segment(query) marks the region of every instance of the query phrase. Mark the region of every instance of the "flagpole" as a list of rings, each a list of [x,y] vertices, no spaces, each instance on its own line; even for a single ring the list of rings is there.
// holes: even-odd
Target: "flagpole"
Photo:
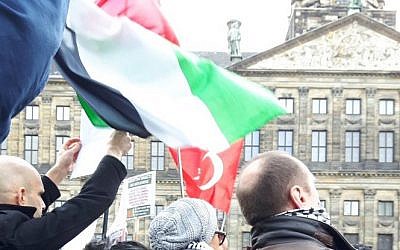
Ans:
[[[226,220],[226,215],[224,211],[223,214],[223,218],[221,226],[220,231],[224,231],[224,228]]]
[[[184,192],[183,175],[183,171],[181,157],[181,150],[179,146],[178,149],[178,161],[179,167],[180,183],[181,193],[181,197],[184,198]]]
[[[109,212],[109,208],[107,208],[104,213],[103,216],[103,222],[102,235],[102,239],[105,240],[106,240],[107,234],[108,218]]]

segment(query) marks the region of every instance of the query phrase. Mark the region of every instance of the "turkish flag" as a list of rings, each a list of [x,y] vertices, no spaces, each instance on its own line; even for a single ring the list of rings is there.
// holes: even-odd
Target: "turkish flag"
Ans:
[[[181,155],[183,178],[185,182],[187,195],[193,198],[199,198],[207,201],[216,208],[217,208],[229,214],[229,212],[233,189],[243,145],[243,140],[241,139],[224,151],[219,153],[215,153],[199,149],[200,148],[185,148],[181,149]],[[179,169],[178,153],[177,149],[169,148],[171,155]]]

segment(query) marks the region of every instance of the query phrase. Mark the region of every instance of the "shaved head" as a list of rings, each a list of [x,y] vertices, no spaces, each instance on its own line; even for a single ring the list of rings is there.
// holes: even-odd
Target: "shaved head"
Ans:
[[[39,173],[31,164],[17,157],[9,156],[0,156],[0,203],[35,207],[38,211],[35,217],[41,216],[41,211],[43,207],[43,200],[39,200],[40,194],[44,192],[44,190]]]
[[[314,182],[314,178],[309,170],[302,162],[286,153],[279,151],[272,151],[261,154],[251,161],[243,171],[239,178],[239,183],[237,189],[237,197],[243,214],[249,224],[253,225],[258,221],[262,220],[284,211],[296,208],[291,206],[291,197],[290,193],[292,187],[297,185],[304,188],[308,193],[311,189],[315,189]],[[316,189],[311,194],[315,196]]]

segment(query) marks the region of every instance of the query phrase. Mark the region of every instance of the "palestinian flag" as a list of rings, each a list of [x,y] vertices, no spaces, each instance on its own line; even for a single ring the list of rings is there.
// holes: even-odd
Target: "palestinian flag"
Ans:
[[[190,169],[185,175],[186,184],[197,185],[197,190],[209,192],[208,199],[214,206],[229,212],[230,196],[226,197],[229,202],[214,199],[214,194],[218,192],[218,182],[223,180],[226,172],[236,173],[241,151],[241,139],[250,132],[261,127],[269,121],[285,112],[271,92],[260,86],[223,69],[211,62],[184,51],[175,45],[126,17],[114,17],[108,14],[91,2],[83,0],[71,0],[67,23],[68,28],[61,48],[55,57],[64,76],[81,97],[84,109],[95,126],[110,126],[116,129],[128,131],[141,137],[153,135],[170,147],[173,152],[179,149],[198,150],[199,154],[193,154],[200,163],[207,162],[213,166],[200,171],[202,176],[193,176],[197,170]],[[194,160],[185,156],[181,160],[184,172],[186,161]],[[230,167],[224,161],[221,152],[228,155]],[[233,188],[234,178],[227,184]],[[234,152],[235,156],[230,156],[230,152]]]

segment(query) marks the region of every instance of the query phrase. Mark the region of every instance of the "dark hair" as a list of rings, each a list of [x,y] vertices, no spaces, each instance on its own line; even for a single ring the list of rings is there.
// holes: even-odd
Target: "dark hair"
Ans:
[[[119,242],[112,246],[111,246],[110,250],[117,250],[121,249],[130,250],[149,250],[147,247],[140,243],[135,241],[126,241],[122,242]]]
[[[107,242],[103,240],[96,240],[96,239],[86,244],[84,250],[105,250],[107,246]]]
[[[253,225],[257,222],[284,211],[289,202],[289,191],[292,186],[296,184],[307,184],[307,179],[303,170],[299,165],[300,163],[297,159],[285,153],[277,151],[273,151],[261,154],[247,164],[252,167],[257,163],[257,173],[252,176],[251,180],[247,179],[245,184],[240,177],[237,192],[237,197],[243,214],[248,224]]]

